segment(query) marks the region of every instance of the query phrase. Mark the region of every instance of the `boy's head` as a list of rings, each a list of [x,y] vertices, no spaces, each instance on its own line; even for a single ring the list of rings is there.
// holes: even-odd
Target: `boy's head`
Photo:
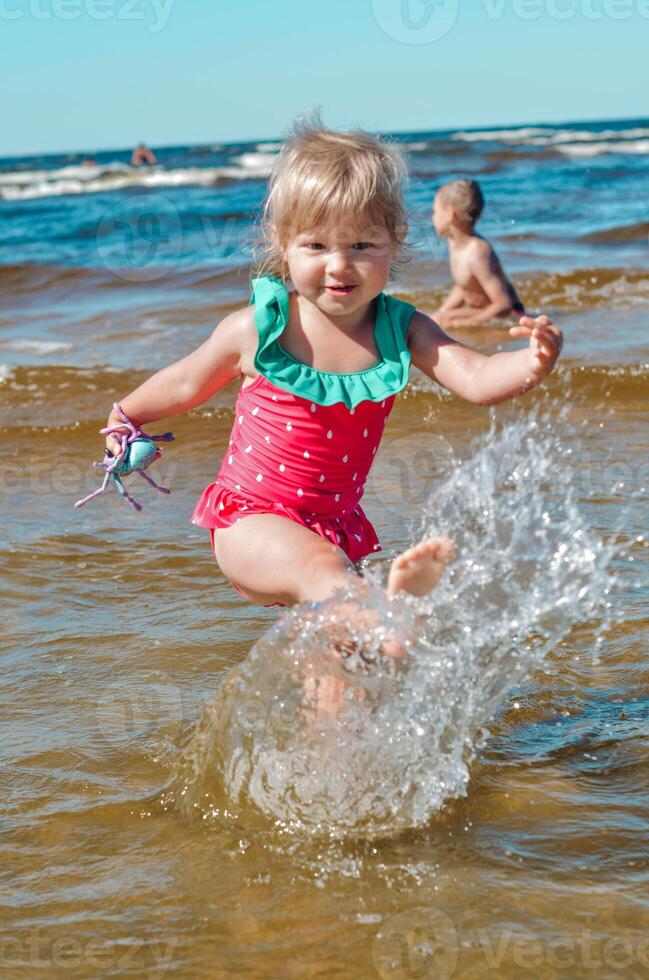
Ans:
[[[339,228],[340,238],[353,216],[354,232],[359,226],[370,235],[378,230],[387,236],[391,251],[397,254],[402,250],[407,232],[407,221],[402,189],[406,174],[405,160],[398,146],[363,131],[347,132],[332,131],[323,125],[315,112],[311,117],[298,120],[276,159],[270,179],[262,220],[264,239],[261,264],[264,272],[282,277],[285,271],[284,252],[297,236],[326,228]]]
[[[437,234],[446,238],[454,225],[468,231],[472,231],[482,213],[484,205],[484,199],[479,183],[471,179],[457,179],[442,185],[435,197],[433,212],[433,223]]]

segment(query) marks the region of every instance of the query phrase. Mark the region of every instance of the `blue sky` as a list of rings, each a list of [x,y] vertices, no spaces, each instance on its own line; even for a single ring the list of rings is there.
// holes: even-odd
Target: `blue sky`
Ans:
[[[0,0],[0,99],[3,104],[0,155],[126,147],[140,140],[156,145],[227,141],[280,136],[296,114],[321,105],[325,121],[332,126],[360,125],[375,130],[402,131],[533,122],[646,116],[649,0],[323,0],[66,0]]]

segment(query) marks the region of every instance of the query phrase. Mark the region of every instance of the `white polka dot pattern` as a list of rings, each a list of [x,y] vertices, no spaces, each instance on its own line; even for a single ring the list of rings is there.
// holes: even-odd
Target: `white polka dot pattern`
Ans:
[[[235,422],[216,482],[208,487],[195,509],[194,523],[215,527],[229,526],[246,514],[277,512],[309,527],[311,531],[338,543],[351,559],[355,560],[380,549],[375,532],[359,504],[367,476],[378,449],[386,419],[392,407],[393,397],[381,403],[362,402],[350,409],[343,404],[325,405],[290,394],[260,376],[261,380],[249,391],[241,388],[237,401]]]

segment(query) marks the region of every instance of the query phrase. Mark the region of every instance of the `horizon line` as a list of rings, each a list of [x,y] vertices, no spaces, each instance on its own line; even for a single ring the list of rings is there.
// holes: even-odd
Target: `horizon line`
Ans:
[[[382,136],[399,136],[449,133],[459,131],[488,131],[506,128],[511,129],[526,127],[550,127],[560,125],[578,125],[584,123],[612,123],[649,121],[649,116],[633,116],[583,117],[579,119],[561,119],[538,121],[497,122],[488,124],[459,124],[455,126],[435,129],[371,130]],[[8,153],[0,156],[0,160],[15,159],[26,159],[51,156],[81,156],[85,154],[110,152],[119,153],[130,153],[136,144],[128,144],[123,146],[108,145],[72,149],[31,151],[24,153]],[[224,147],[240,144],[271,142],[281,142],[283,137],[277,135],[234,139],[220,140],[215,137],[202,142],[146,143],[151,149],[164,150],[185,147],[202,147],[217,144]]]

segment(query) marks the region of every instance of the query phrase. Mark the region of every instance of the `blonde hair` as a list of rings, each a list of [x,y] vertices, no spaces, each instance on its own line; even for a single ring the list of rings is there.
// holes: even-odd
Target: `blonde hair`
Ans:
[[[472,224],[476,223],[481,216],[484,206],[484,197],[478,181],[466,178],[451,181],[443,185],[439,190],[444,202],[452,206],[462,215],[470,220]]]
[[[385,228],[399,252],[403,249],[408,229],[403,193],[407,170],[404,153],[394,144],[363,131],[336,132],[324,126],[317,112],[296,121],[291,134],[282,146],[273,166],[261,220],[262,237],[256,254],[257,274],[274,275],[284,280],[286,271],[283,250],[297,234],[324,226],[334,216],[343,215],[366,219]]]

